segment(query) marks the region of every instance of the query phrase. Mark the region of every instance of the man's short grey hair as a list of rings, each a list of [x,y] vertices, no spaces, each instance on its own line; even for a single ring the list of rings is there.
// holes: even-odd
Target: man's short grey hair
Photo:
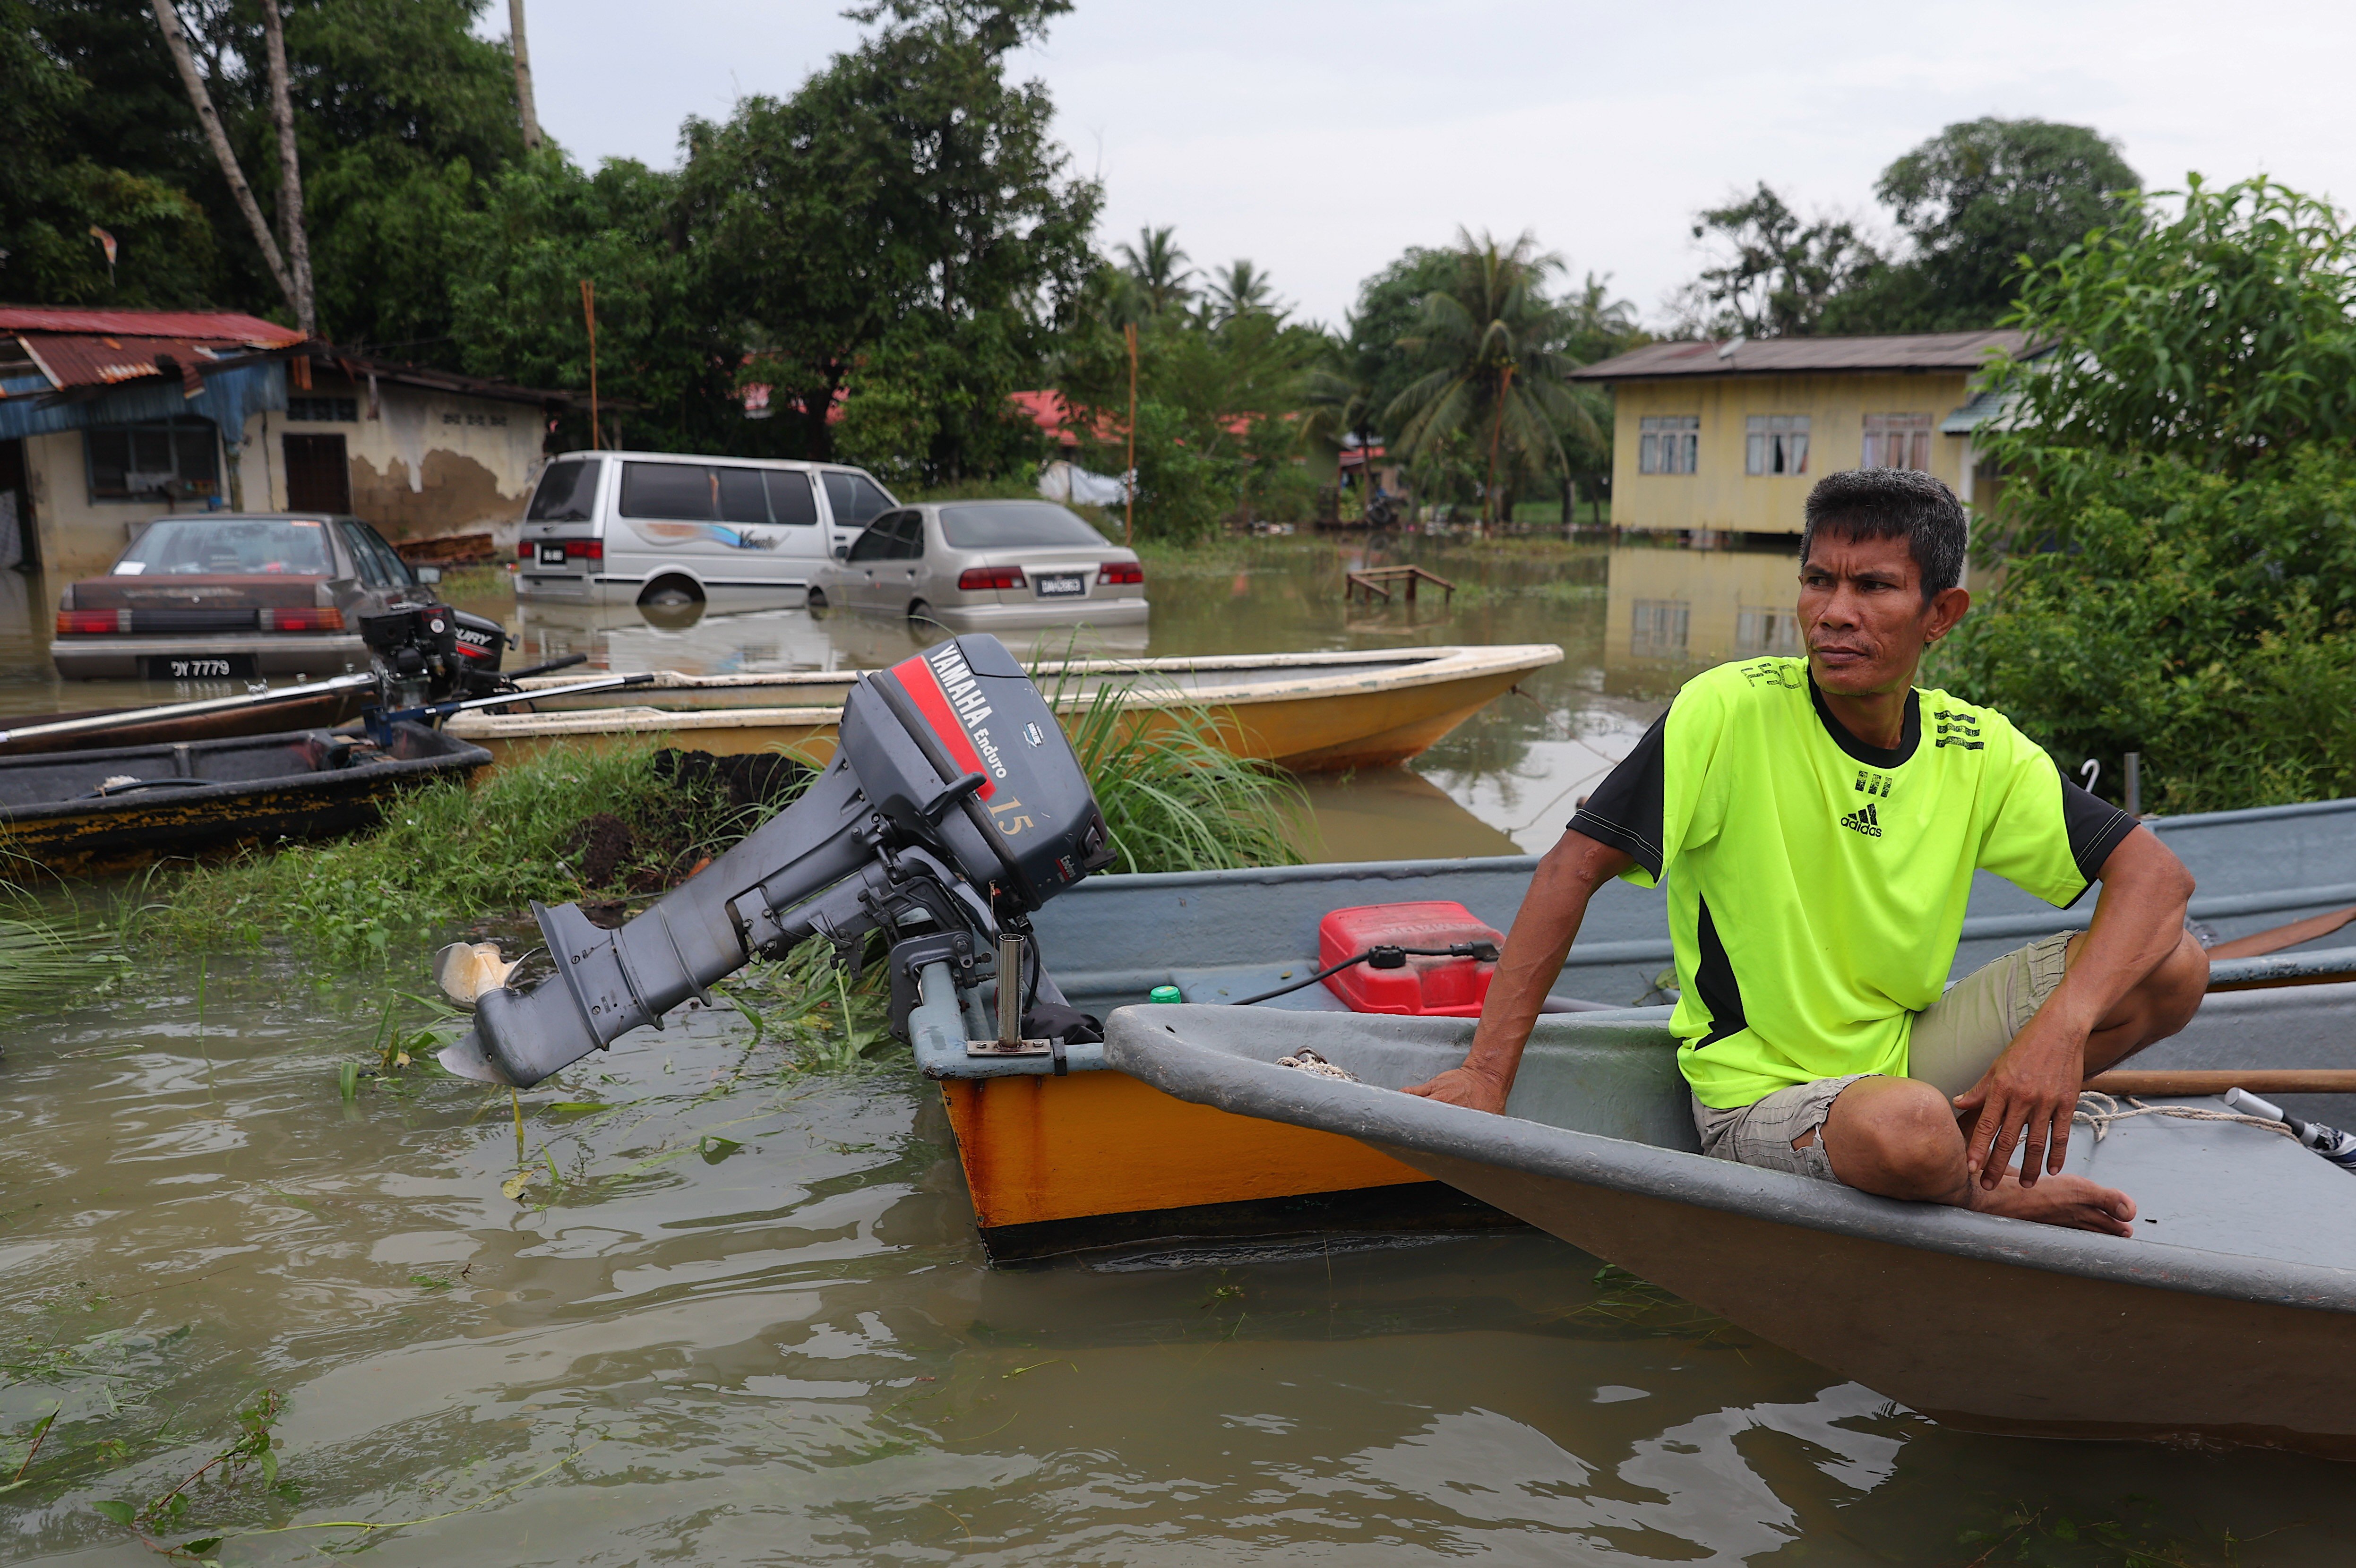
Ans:
[[[1967,519],[1959,499],[1944,483],[1928,474],[1911,470],[1871,468],[1832,473],[1817,483],[1806,497],[1801,560],[1806,561],[1819,528],[1854,541],[1904,537],[1918,569],[1924,602],[1961,581],[1967,539]]]

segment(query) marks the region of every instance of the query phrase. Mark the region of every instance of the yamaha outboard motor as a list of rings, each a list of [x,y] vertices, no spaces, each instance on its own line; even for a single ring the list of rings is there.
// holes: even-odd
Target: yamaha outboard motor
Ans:
[[[440,1058],[455,1073],[528,1087],[693,997],[758,955],[780,955],[813,936],[826,937],[852,964],[868,932],[883,930],[891,943],[894,1031],[905,1035],[913,1012],[927,1013],[926,1026],[986,1039],[1003,959],[1018,954],[1031,911],[1114,859],[1108,827],[1049,705],[996,638],[977,635],[941,644],[883,674],[862,676],[848,695],[833,762],[800,799],[638,916],[614,932],[595,927],[576,905],[534,908],[557,974],[527,995],[499,986],[478,996],[474,1029]],[[1033,952],[1002,978],[1027,1000],[1060,1002]]]

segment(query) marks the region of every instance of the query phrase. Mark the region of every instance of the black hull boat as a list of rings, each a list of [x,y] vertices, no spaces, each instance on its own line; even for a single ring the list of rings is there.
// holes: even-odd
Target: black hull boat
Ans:
[[[435,778],[467,776],[491,761],[487,752],[419,723],[393,724],[382,743],[319,728],[240,738],[0,758],[0,848],[54,874],[83,874],[124,869],[161,857],[188,855],[238,845],[332,836],[372,825],[395,795]]]
[[[1394,1093],[1461,1061],[1472,1026],[1457,1020],[1161,1006],[1120,1009],[1108,1023],[1107,1062],[1182,1100],[1353,1137],[1936,1420],[1967,1429],[2014,1435],[2273,1447],[2356,1460],[2356,1187],[2350,1172],[2260,1125],[2149,1115],[2075,1132],[2068,1168],[2126,1190],[2140,1205],[2135,1237],[2124,1239],[1872,1197],[1840,1186],[1700,1157],[1663,1008],[1541,1019],[1505,1116],[1488,1115]],[[1336,1081],[1275,1063],[1308,1047],[1363,1082]],[[2211,1029],[2169,1054],[2190,1064],[2222,1065],[2222,1034]],[[2310,1114],[2346,1125],[2352,1096],[2301,1101]],[[2286,1001],[2279,995],[2231,999],[2220,1018]],[[2150,1101],[2214,1111],[2218,1100]]]

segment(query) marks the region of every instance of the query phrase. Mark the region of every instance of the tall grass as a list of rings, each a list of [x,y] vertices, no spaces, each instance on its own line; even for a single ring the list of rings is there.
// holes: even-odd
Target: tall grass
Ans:
[[[600,752],[563,745],[501,768],[473,787],[457,781],[437,781],[399,799],[376,831],[335,842],[259,850],[225,863],[161,870],[146,883],[146,901],[129,923],[134,935],[181,948],[278,940],[343,961],[381,958],[396,941],[442,931],[462,922],[522,911],[530,901],[560,902],[603,891],[584,885],[573,843],[584,818],[605,812],[637,828],[677,815],[682,799],[653,773],[648,743]]]
[[[1108,824],[1117,853],[1116,872],[1219,869],[1301,863],[1301,845],[1313,832],[1308,797],[1295,780],[1272,765],[1237,757],[1222,743],[1215,722],[1206,709],[1173,699],[1150,716],[1126,705],[1150,694],[1134,682],[1107,682],[1083,701],[1068,689],[1075,677],[1066,674],[1048,693]]]

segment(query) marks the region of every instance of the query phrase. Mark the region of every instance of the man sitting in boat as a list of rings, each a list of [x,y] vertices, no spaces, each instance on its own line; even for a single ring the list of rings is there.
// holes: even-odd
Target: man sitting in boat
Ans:
[[[2208,959],[2184,925],[2193,878],[2151,831],[2065,780],[2047,754],[1997,712],[1912,684],[1922,656],[1965,615],[1965,514],[1947,486],[1921,472],[1873,469],[1834,474],[1806,501],[1798,610],[1808,655],[1730,663],[1696,677],[1581,808],[1540,865],[1504,949],[1466,1063],[1408,1092],[1493,1112],[1503,1111],[1526,1039],[1597,888],[1612,877],[1665,888],[1680,997],[1671,1024],[1706,1155],[1828,1179],[1881,1195],[2128,1235],[2136,1210],[2128,1195],[2061,1170],[2082,1080],[2184,1027],[2207,987]],[[1947,988],[1975,869],[1983,867],[2062,909],[2099,879],[2103,889],[2088,928],[2031,942]]]

